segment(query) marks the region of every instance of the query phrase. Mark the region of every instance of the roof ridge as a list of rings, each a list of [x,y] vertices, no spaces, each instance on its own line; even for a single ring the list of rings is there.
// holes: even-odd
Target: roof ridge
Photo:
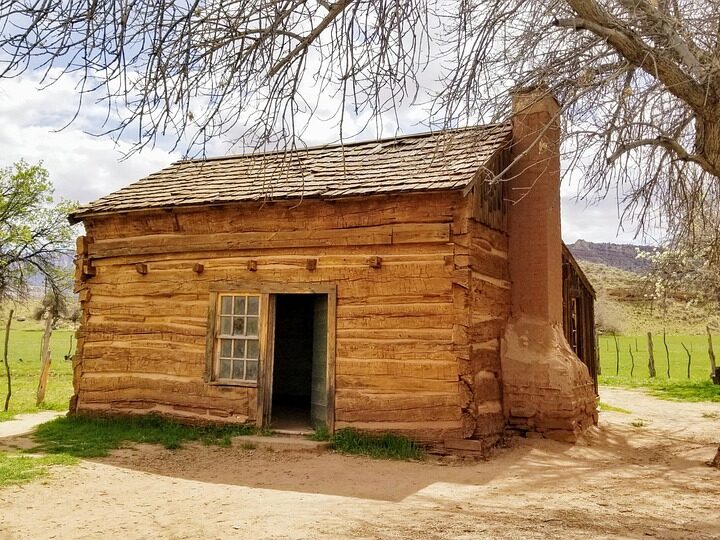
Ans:
[[[266,156],[274,156],[282,154],[291,154],[294,152],[307,152],[321,150],[346,148],[364,145],[385,143],[395,141],[428,137],[450,133],[478,131],[488,130],[494,128],[511,128],[511,123],[508,119],[507,121],[471,126],[452,128],[447,128],[435,131],[429,131],[404,135],[350,142],[346,143],[341,142],[337,143],[325,143],[299,148],[294,150],[282,149],[266,151],[256,151],[220,156],[185,159],[181,159],[172,163],[170,166],[194,163],[202,163],[212,161],[219,161],[244,158]]]

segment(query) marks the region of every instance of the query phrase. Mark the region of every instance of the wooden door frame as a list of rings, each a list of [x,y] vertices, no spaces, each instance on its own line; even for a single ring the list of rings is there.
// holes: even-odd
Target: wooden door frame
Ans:
[[[274,356],[275,316],[275,296],[281,294],[327,294],[328,307],[327,328],[326,390],[327,396],[327,407],[326,422],[328,431],[333,434],[335,430],[336,315],[337,299],[337,284],[331,283],[297,282],[289,283],[265,281],[241,280],[212,285],[211,292],[259,294],[261,298],[260,341],[260,356],[258,370],[257,397],[257,413],[256,426],[261,429],[269,427],[271,416]]]

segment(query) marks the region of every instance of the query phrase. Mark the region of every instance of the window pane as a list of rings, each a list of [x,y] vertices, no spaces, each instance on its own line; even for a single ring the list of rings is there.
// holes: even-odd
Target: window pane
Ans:
[[[233,325],[232,334],[236,336],[240,335],[244,335],[244,330],[245,326],[244,321],[244,317],[233,317]]]
[[[240,360],[240,361],[236,360],[233,364],[232,377],[234,379],[244,380],[244,361]]]
[[[244,358],[245,354],[245,341],[243,340],[233,340],[234,344],[234,348],[233,357],[236,358]]]
[[[246,372],[245,379],[248,380],[253,381],[257,380],[258,365],[258,361],[246,361]]]
[[[223,379],[229,379],[231,374],[231,368],[232,360],[225,360],[221,359],[219,363],[219,371],[218,378]]]
[[[221,346],[220,357],[229,358],[232,356],[232,340],[226,339],[221,339]]]
[[[232,297],[228,296],[222,296],[221,299],[221,314],[228,315],[232,314]]]
[[[221,324],[220,331],[221,335],[231,335],[232,331],[232,317],[227,317],[223,316],[221,319]]]
[[[259,296],[249,296],[247,302],[248,300],[247,309],[247,315],[257,315],[259,312]]]
[[[248,336],[258,336],[258,321],[259,321],[258,317],[247,317],[246,322],[246,330],[245,334]]]
[[[247,358],[254,359],[259,359],[259,340],[247,340]]]
[[[234,315],[245,315],[245,296],[235,296],[234,299]]]

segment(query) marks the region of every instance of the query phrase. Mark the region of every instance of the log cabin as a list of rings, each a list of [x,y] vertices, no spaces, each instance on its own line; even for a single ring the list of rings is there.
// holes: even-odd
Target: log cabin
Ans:
[[[348,427],[371,432],[394,432],[456,451],[485,451],[509,430],[571,441],[597,420],[592,305],[595,292],[560,240],[560,109],[553,98],[531,89],[513,94],[513,116],[504,123],[358,143],[198,160],[183,160],[73,212],[71,222],[83,222],[86,234],[78,239],[76,283],[83,311],[74,366],[72,413],[94,415],[155,413],[189,422],[251,423],[263,428],[296,432],[323,425],[331,432]]]

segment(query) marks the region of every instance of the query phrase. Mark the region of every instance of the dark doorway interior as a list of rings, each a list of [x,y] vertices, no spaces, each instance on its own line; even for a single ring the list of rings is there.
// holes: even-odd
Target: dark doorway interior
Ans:
[[[327,324],[327,295],[303,294],[278,294],[275,298],[276,305],[271,424],[273,429],[293,431],[309,431],[324,421],[326,409],[322,405],[326,403],[325,388]]]

